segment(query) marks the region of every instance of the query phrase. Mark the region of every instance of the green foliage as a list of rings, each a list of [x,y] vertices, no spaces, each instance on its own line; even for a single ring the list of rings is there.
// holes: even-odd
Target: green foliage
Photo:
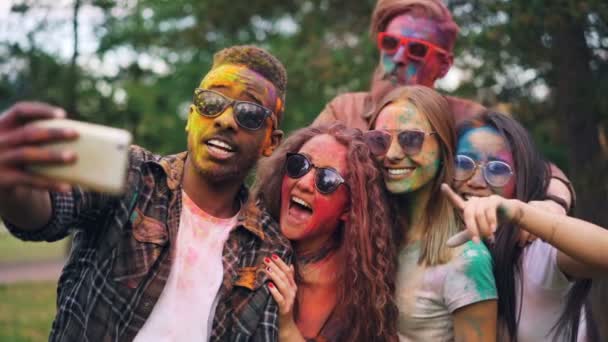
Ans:
[[[44,341],[48,340],[48,336],[55,313],[56,283],[18,283],[20,284],[0,285],[0,301],[2,304],[0,307],[0,341],[22,342],[31,341]]]
[[[36,33],[54,28],[51,24],[37,26],[28,34],[29,44],[0,44],[0,105],[5,107],[19,99],[38,99],[70,107],[70,89],[76,86],[75,117],[81,119],[127,128],[135,134],[135,142],[159,153],[176,152],[185,149],[185,119],[192,92],[211,64],[213,54],[220,49],[235,44],[257,44],[268,49],[282,60],[288,69],[289,80],[284,130],[289,131],[310,123],[328,101],[339,92],[368,89],[372,71],[377,62],[377,53],[368,34],[369,20],[375,1],[299,0],[272,1],[268,0],[233,1],[228,3],[222,0],[191,1],[187,0],[162,1],[158,0],[123,1],[113,0],[82,0],[83,7],[96,8],[103,14],[102,22],[96,29],[99,45],[96,56],[102,60],[109,59],[119,65],[118,73],[110,75],[87,69],[76,69],[77,85],[72,82],[73,70],[68,62],[45,52],[43,44],[34,45]],[[571,47],[588,53],[592,77],[585,82],[586,102],[593,102],[595,114],[605,126],[608,113],[608,97],[602,96],[608,89],[608,4],[602,0],[571,1],[525,0],[447,1],[462,29],[456,52],[458,66],[473,76],[453,92],[461,96],[482,100],[486,104],[509,103],[512,113],[530,129],[545,152],[562,167],[567,168],[565,131],[556,116],[554,92],[567,68],[556,67],[556,35],[572,21],[584,21],[585,42]],[[52,6],[29,1],[13,0],[12,5],[13,14],[26,17],[34,10]]]
[[[68,240],[66,239],[54,243],[36,242],[27,242],[19,240],[8,233],[0,221],[0,265],[4,263],[30,262],[54,260],[60,260],[65,257]]]

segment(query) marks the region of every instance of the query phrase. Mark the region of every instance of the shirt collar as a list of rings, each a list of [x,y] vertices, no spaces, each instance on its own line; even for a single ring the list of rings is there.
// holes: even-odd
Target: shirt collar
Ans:
[[[260,200],[255,200],[250,198],[248,188],[244,185],[242,185],[237,196],[243,205],[238,216],[238,220],[237,227],[241,226],[264,241],[265,238],[263,225],[268,219],[264,206]],[[188,152],[183,152],[178,154],[165,156],[161,157],[158,161],[154,160],[148,162],[160,166],[166,176],[167,185],[170,190],[174,191],[180,188],[182,183],[184,168]]]

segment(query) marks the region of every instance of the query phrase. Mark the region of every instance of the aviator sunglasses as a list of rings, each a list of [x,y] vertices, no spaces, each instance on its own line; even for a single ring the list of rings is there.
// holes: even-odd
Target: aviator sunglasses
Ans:
[[[436,51],[434,52],[447,56],[451,55],[447,51],[429,42],[424,40],[406,37],[385,32],[379,32],[377,39],[378,48],[388,54],[395,54],[401,46],[406,47],[405,52],[408,58],[418,61],[423,61],[431,52]]]
[[[411,156],[418,154],[421,150],[426,136],[436,134],[436,132],[426,132],[418,130],[402,130],[397,135],[397,140],[406,155]],[[392,141],[392,135],[388,132],[384,130],[373,130],[364,133],[364,138],[372,154],[376,156],[385,156],[389,149]]]
[[[465,155],[460,154],[455,156],[455,174],[454,179],[457,181],[466,181],[472,178],[478,168],[482,170],[483,177],[488,184],[494,187],[502,187],[506,185],[513,175],[513,171],[510,165],[502,161],[495,160],[486,162],[485,163],[477,162],[470,157]]]
[[[323,194],[329,194],[337,190],[338,187],[342,184],[347,185],[343,177],[335,169],[327,167],[316,167],[305,155],[298,153],[287,153],[285,167],[287,176],[294,179],[300,178],[307,174],[313,167],[316,171],[315,176],[315,186],[318,191]]]
[[[218,116],[225,111],[228,106],[232,106],[235,120],[239,126],[249,130],[257,130],[261,128],[266,118],[270,116],[273,120],[273,125],[276,127],[275,119],[271,110],[258,104],[252,102],[235,100],[227,97],[222,94],[215,91],[197,88],[194,93],[193,102],[201,115],[212,118]]]

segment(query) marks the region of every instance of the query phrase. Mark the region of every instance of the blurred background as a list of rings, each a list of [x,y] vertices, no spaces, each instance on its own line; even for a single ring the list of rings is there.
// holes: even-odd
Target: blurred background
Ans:
[[[174,153],[185,149],[185,119],[193,90],[210,66],[214,51],[235,44],[256,44],[268,49],[287,66],[289,81],[284,129],[288,131],[309,124],[329,100],[341,92],[367,89],[379,56],[367,31],[375,0],[256,0],[240,1],[210,0],[43,0],[35,1],[1,0],[0,5],[0,110],[21,99],[47,101],[66,108],[72,118],[126,128],[134,134],[136,143],[160,154]],[[446,1],[462,31],[457,42],[456,65],[438,85],[442,92],[469,98],[512,114],[528,128],[547,157],[563,169],[573,181],[577,192],[577,215],[608,228],[608,147],[606,134],[608,119],[608,3],[604,0],[491,0],[461,1]],[[9,236],[0,223],[0,341],[46,340],[55,309],[55,285],[69,243],[37,244],[20,242]],[[608,307],[608,292],[597,286],[592,296],[598,307]]]

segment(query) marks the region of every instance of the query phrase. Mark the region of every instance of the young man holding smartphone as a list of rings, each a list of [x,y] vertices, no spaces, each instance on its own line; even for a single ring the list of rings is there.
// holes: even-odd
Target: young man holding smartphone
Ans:
[[[75,139],[77,134],[71,130],[23,126],[31,120],[65,116],[61,109],[38,103],[19,103],[0,115],[0,213],[12,234],[24,240],[55,241],[75,232],[73,248],[58,284],[58,310],[49,339],[53,341],[149,340],[274,341],[278,338],[277,306],[264,284],[267,278],[264,272],[258,272],[265,258],[275,256],[291,261],[292,252],[287,240],[280,235],[277,223],[272,220],[260,203],[248,198],[243,182],[259,157],[270,155],[283,137],[278,125],[282,118],[286,86],[286,73],[281,63],[266,51],[252,46],[237,46],[220,51],[215,55],[213,67],[195,90],[186,128],[188,145],[187,152],[171,156],[159,157],[135,145],[129,150],[128,184],[124,196],[116,197],[87,191],[25,172],[24,167],[33,164],[69,164],[78,157],[69,151],[50,152],[37,144]]]

